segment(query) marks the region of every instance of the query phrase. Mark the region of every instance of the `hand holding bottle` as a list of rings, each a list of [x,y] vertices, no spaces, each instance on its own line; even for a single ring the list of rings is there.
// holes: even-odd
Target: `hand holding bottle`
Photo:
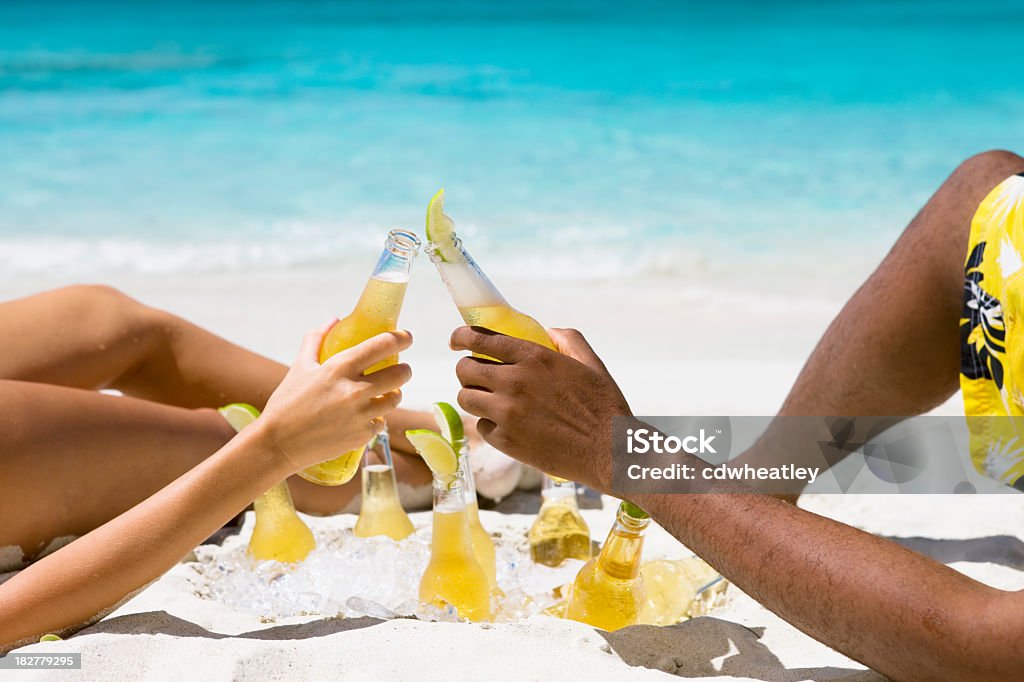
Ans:
[[[366,375],[367,369],[408,348],[413,340],[407,331],[389,331],[372,337],[319,363],[318,356],[323,339],[336,321],[332,320],[321,328],[307,333],[297,358],[283,381],[271,396],[258,425],[267,435],[269,441],[293,472],[336,456],[338,452],[361,447],[384,427],[383,417],[397,407],[401,399],[400,387],[412,376],[408,364],[396,364]]]
[[[466,350],[498,360],[501,364],[474,357],[462,358],[456,366],[456,372],[462,387],[457,399],[462,408],[480,418],[476,428],[484,440],[505,453],[550,474],[581,482],[602,491],[608,491],[611,481],[611,417],[631,415],[630,408],[614,380],[582,335],[574,330],[548,329],[558,351],[553,351],[537,344],[476,327],[460,327],[451,335],[452,350]]]
[[[307,334],[296,362],[270,399],[261,417],[212,455],[144,501],[62,549],[32,564],[0,587],[0,654],[49,632],[65,634],[108,613],[128,595],[155,579],[262,493],[301,468],[334,456],[340,450],[363,446],[383,425],[382,417],[397,406],[401,398],[399,388],[412,376],[408,365],[396,364],[366,376],[364,370],[409,347],[412,339],[408,332],[385,332],[337,354],[320,365],[317,361],[318,348],[332,323]]]

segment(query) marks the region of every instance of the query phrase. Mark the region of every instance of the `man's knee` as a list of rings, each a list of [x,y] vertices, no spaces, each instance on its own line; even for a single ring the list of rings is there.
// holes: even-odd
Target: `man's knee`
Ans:
[[[1004,150],[989,150],[970,157],[961,163],[952,174],[951,180],[957,180],[975,189],[981,189],[987,192],[1011,175],[1024,172],[1024,158],[1012,152]]]
[[[998,185],[1010,176],[1024,171],[1024,158],[1005,150],[991,150],[974,155],[962,162],[936,192],[908,230],[921,234],[934,245],[937,237],[952,248],[952,254],[942,261],[955,264],[957,274],[961,270],[972,218],[984,198]]]

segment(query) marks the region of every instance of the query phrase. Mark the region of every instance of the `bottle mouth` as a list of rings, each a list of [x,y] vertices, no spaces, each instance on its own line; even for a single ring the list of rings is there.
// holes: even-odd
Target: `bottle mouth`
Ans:
[[[435,475],[433,479],[433,511],[443,511],[447,512],[465,510],[466,506],[464,486],[461,476],[455,475],[448,478]]]
[[[441,242],[427,241],[427,248],[426,252],[432,263],[437,264],[447,262],[447,260],[442,254],[444,247],[450,246],[456,252],[462,252],[462,240],[458,235],[453,233],[450,238]]]
[[[408,257],[415,256],[418,252],[421,245],[421,241],[417,235],[411,231],[399,228],[394,228],[388,234],[388,238],[386,244],[388,250],[397,255]]]
[[[433,479],[432,480],[433,490],[448,493],[456,493],[460,494],[463,492],[464,484],[462,477],[458,475],[458,472],[449,476],[439,474],[432,472]]]
[[[623,512],[635,520],[640,520],[649,519],[649,516],[647,512],[638,506],[628,501],[622,501],[620,504],[620,511]]]
[[[624,528],[634,532],[639,532],[646,528],[650,523],[651,519],[643,509],[631,503],[623,501],[620,505],[617,520]]]

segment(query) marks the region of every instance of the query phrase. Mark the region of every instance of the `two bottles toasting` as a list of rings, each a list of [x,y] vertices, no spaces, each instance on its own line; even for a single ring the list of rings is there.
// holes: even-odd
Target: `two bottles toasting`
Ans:
[[[469,255],[454,230],[454,223],[444,212],[444,191],[440,190],[432,199],[427,210],[426,231],[429,242],[428,252],[466,324],[484,327],[500,333],[537,343],[553,350],[555,346],[543,327],[535,320],[511,307]],[[412,263],[420,249],[420,241],[412,232],[396,229],[390,232],[379,260],[353,312],[335,324],[324,340],[320,353],[320,362],[382,332],[395,330],[409,279]],[[362,447],[306,469],[299,475],[315,483],[333,486],[344,484],[354,477],[363,453]],[[397,357],[392,357],[368,369],[369,373],[397,363]]]

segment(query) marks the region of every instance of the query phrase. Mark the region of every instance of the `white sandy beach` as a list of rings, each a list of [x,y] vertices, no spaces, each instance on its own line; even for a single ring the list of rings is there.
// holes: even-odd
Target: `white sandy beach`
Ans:
[[[589,339],[638,417],[763,417],[775,415],[827,326],[901,236],[902,264],[862,309],[895,313],[899,329],[929,342],[927,314],[899,309],[894,290],[940,268],[960,228],[972,227],[967,308],[973,321],[966,360],[1017,401],[1013,307],[1024,272],[1024,221],[1005,192],[969,220],[983,190],[1024,167],[1004,149],[1024,154],[1024,78],[1012,78],[1024,25],[1022,0],[907,2],[643,2],[294,0],[133,2],[122,0],[0,1],[0,302],[72,284],[108,285],[281,363],[291,364],[307,331],[352,311],[392,227],[424,233],[426,213],[443,204],[465,246],[511,305],[551,328],[577,328]],[[318,546],[299,566],[247,560],[255,514],[224,528],[105,617],[62,640],[25,645],[19,653],[81,653],[82,670],[0,670],[0,680],[208,681],[609,682],[662,679],[865,682],[885,679],[779,618],[726,581],[708,614],[668,626],[637,625],[610,633],[548,614],[582,562],[551,569],[531,562],[527,538],[541,494],[511,479],[543,477],[481,447],[474,453],[482,523],[495,539],[499,586],[506,592],[490,624],[462,623],[419,603],[417,586],[429,553],[432,512],[409,509],[416,531],[402,542],[354,537],[355,513],[305,518]],[[802,461],[719,473],[772,485],[816,478],[800,507],[893,540],[998,589],[1024,591],[1024,496],[970,471],[950,487],[980,494],[894,494],[948,480],[939,448],[967,443],[967,429],[950,428],[869,461],[869,447],[824,472]],[[457,402],[456,354],[447,344],[462,320],[427,253],[415,260],[399,324],[414,335],[403,408]],[[127,345],[88,337],[85,311],[45,321],[40,339],[0,310],[0,332],[46,351],[57,338],[109,352]],[[134,347],[157,350],[160,362],[135,364],[117,385],[133,387],[176,363],[208,373],[206,346],[154,343],[140,335]],[[65,448],[32,452],[45,477],[111,468],[79,468],[89,440],[52,427]],[[31,491],[0,439],[0,524],[34,518],[9,490]],[[579,495],[593,542],[605,541],[618,501],[586,489]],[[694,561],[690,550],[652,522],[643,560]],[[985,468],[1010,479],[1024,438],[1006,437],[985,452]],[[734,455],[753,429],[731,428],[684,433]],[[0,584],[24,568],[22,548],[0,544]],[[932,411],[948,426],[966,426],[960,392]],[[55,511],[84,511],[61,490],[38,499]],[[13,409],[0,424],[15,436],[36,422]],[[635,473],[646,484],[665,480],[654,460]],[[432,490],[400,485],[400,494],[429,504]],[[133,459],[146,471],[173,448]],[[831,618],[842,609],[825,595],[819,613]],[[869,575],[868,557],[850,556],[851,569]],[[187,386],[220,384],[184,371]],[[30,369],[48,377],[74,362]],[[845,434],[818,443],[827,457]],[[207,402],[259,401],[226,393]],[[909,381],[896,371],[871,386]],[[820,387],[856,398],[858,387]],[[495,504],[491,485],[514,491]],[[818,537],[800,540],[816,560]],[[45,552],[77,540],[54,537]],[[888,353],[884,338],[862,346]],[[784,575],[800,590],[800,569]]]
[[[517,679],[655,679],[669,673],[691,678],[775,680],[871,680],[879,677],[789,626],[732,586],[712,616],[665,628],[638,626],[610,634],[573,622],[537,615],[525,622],[472,625],[399,619],[296,617],[268,620],[203,597],[195,563],[184,562],[110,616],[67,641],[32,645],[19,651],[83,653],[83,679],[181,679],[183,669],[193,679]],[[801,282],[797,298],[790,285],[747,296],[742,286],[704,281],[700,287],[657,278],[629,283],[499,281],[510,301],[552,326],[576,326],[585,332],[617,378],[637,414],[770,414],[777,408],[811,348],[857,281],[852,275],[824,288]],[[231,339],[283,361],[290,361],[302,333],[332,313],[347,313],[367,273],[318,271],[160,277],[122,276],[104,280],[147,302],[174,311]],[[1024,498],[1010,494],[983,496],[823,496],[804,499],[807,508],[879,534],[935,539],[930,546],[958,560],[951,566],[996,587],[1024,589]],[[451,368],[458,357],[447,349],[447,336],[460,320],[428,262],[418,262],[401,322],[416,335],[415,348],[406,355],[416,375],[406,393],[409,407],[455,398],[456,382]],[[482,512],[483,525],[505,537],[521,536],[533,519],[528,515]],[[644,558],[683,557],[690,553],[659,528],[652,529]],[[614,502],[606,498],[603,509],[583,511],[595,539],[603,539],[614,515]],[[28,280],[3,285],[0,296],[6,298],[57,285],[58,281]],[[317,533],[338,533],[355,523],[352,514],[309,521]],[[241,535],[199,553],[215,562],[218,553],[236,551],[251,530],[251,514]],[[20,679],[66,679],[74,673],[24,672]],[[956,396],[940,410],[954,414],[961,410]],[[428,524],[427,512],[412,515],[417,527]]]
[[[193,563],[184,562],[106,619],[66,641],[39,644],[19,649],[24,652],[81,652],[86,679],[178,680],[186,669],[190,679],[239,680],[298,679],[411,680],[478,679],[552,680],[581,676],[592,680],[667,679],[666,672],[689,678],[789,681],[804,680],[874,680],[882,678],[794,629],[731,585],[721,606],[709,616],[670,627],[636,626],[611,634],[577,623],[538,615],[516,624],[478,625],[428,622],[406,619],[296,617],[267,619],[200,597],[205,582]],[[888,495],[856,498],[818,497],[804,501],[807,508],[885,535],[942,539],[952,552],[960,539],[989,538],[973,550],[1010,565],[958,561],[951,566],[989,584],[1004,589],[1024,589],[1024,507],[1017,496],[918,498]],[[525,533],[532,516],[484,511],[481,519],[489,531],[507,536]],[[688,552],[660,528],[652,528],[645,549],[646,559],[684,557]],[[355,522],[350,514],[327,519],[305,517],[318,533],[341,533]],[[604,509],[583,511],[596,536],[612,523],[614,502],[607,497]],[[251,514],[241,535],[228,540],[223,547],[203,550],[209,560],[242,547],[251,528]],[[21,672],[22,679],[67,679],[74,673]],[[429,524],[429,512],[411,515],[418,528]]]

